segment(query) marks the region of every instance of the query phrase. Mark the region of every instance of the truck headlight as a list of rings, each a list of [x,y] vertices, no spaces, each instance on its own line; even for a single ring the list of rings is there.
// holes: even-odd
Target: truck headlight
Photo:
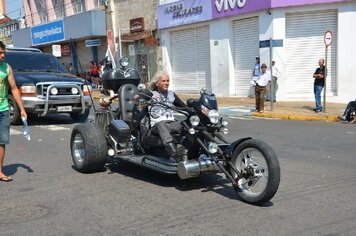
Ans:
[[[36,96],[36,86],[31,85],[29,86],[22,86],[19,88],[21,96]]]
[[[52,95],[57,95],[58,93],[58,89],[54,87],[53,89],[52,87],[50,91]]]
[[[78,94],[79,91],[78,90],[76,87],[72,87],[74,88],[71,88],[71,93],[74,95]]]

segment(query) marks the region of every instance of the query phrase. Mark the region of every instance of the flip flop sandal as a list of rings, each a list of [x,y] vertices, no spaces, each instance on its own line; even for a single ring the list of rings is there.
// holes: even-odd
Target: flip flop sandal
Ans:
[[[3,176],[5,177],[1,177],[0,180],[0,181],[7,182],[11,182],[13,179],[9,176]]]

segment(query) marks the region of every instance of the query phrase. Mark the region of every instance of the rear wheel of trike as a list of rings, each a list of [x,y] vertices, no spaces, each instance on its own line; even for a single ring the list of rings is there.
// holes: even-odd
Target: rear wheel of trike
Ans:
[[[232,163],[236,169],[243,173],[243,178],[237,179],[237,174],[231,170],[231,174],[236,180],[238,184],[235,188],[236,192],[242,199],[244,201],[251,204],[260,205],[269,201],[276,193],[278,189],[280,181],[280,169],[278,160],[276,155],[272,148],[262,141],[254,139],[250,139],[243,142],[234,150],[232,158]]]
[[[76,169],[80,172],[86,173],[91,172],[100,171],[104,166],[106,162],[107,154],[107,145],[106,138],[104,133],[100,127],[94,123],[84,123],[75,126],[72,131],[70,145],[71,149],[71,153],[72,159]]]

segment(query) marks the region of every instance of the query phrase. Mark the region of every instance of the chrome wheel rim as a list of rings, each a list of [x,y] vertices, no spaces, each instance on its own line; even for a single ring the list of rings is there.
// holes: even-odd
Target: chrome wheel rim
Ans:
[[[82,163],[84,160],[85,152],[84,148],[84,144],[82,136],[80,134],[76,134],[74,140],[73,150],[74,154],[74,158],[75,158],[77,162]]]
[[[243,173],[245,177],[238,180],[238,185],[240,190],[246,194],[252,196],[258,196],[266,189],[268,181],[268,169],[266,160],[263,154],[258,150],[254,148],[247,148],[242,151],[237,157],[234,163],[236,169]],[[237,177],[235,173],[235,178]]]

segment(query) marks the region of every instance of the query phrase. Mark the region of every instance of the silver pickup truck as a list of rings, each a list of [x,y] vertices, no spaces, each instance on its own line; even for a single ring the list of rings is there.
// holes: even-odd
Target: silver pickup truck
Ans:
[[[14,72],[15,80],[20,92],[25,109],[28,114],[35,114],[39,116],[44,116],[55,113],[68,113],[74,121],[85,121],[89,115],[92,104],[90,95],[92,90],[91,85],[83,79],[74,75],[70,74],[61,62],[57,58],[50,54],[44,53],[38,50],[28,50],[14,49],[8,48],[5,61],[10,64]],[[10,115],[10,120],[11,124],[16,124],[21,122],[19,110],[13,96],[9,93]]]

